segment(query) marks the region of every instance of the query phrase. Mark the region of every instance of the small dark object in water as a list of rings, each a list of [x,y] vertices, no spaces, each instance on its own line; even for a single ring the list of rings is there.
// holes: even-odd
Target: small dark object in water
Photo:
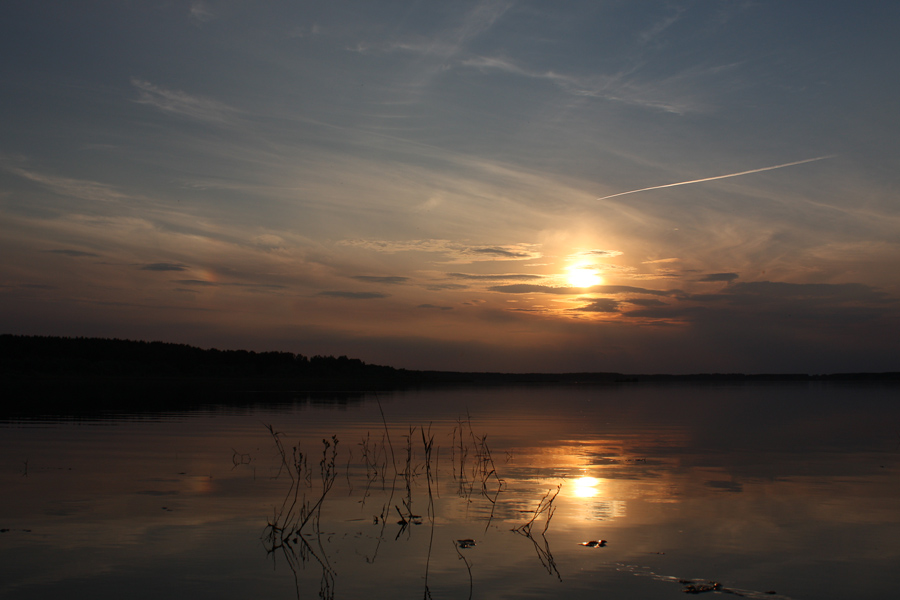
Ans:
[[[723,589],[720,583],[711,581],[707,584],[701,584],[687,583],[685,588],[682,590],[684,593],[697,594],[712,591],[719,591]]]
[[[602,540],[594,540],[586,542],[582,542],[578,545],[581,545],[587,547],[595,548],[600,547],[605,547],[608,541],[600,539]]]
[[[459,547],[464,549],[474,547],[477,543],[472,539],[461,539],[456,541]]]
[[[777,592],[773,590],[769,590],[769,591],[764,592],[765,594],[774,595],[777,593]]]

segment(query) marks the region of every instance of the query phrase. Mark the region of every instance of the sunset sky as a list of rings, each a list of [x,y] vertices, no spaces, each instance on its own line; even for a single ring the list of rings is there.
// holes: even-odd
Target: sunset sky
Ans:
[[[404,368],[507,371],[736,372],[900,371],[900,3],[812,1],[341,1],[151,0],[78,2],[9,0],[3,4],[0,39],[0,333],[113,337],[187,343],[195,346],[342,355]]]

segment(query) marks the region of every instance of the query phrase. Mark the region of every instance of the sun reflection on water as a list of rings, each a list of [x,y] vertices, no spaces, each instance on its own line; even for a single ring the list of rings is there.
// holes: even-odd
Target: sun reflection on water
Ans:
[[[598,485],[600,484],[600,480],[596,478],[587,476],[583,476],[573,481],[574,491],[574,496],[580,498],[589,498],[597,496],[599,493]]]

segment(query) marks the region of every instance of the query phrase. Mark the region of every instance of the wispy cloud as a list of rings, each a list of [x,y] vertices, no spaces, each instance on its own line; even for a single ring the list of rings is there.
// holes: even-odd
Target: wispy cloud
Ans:
[[[432,291],[456,291],[465,289],[469,289],[469,286],[464,285],[460,284],[446,283],[442,283],[438,284],[430,284],[425,286],[425,289]]]
[[[533,281],[547,279],[543,276],[527,274],[479,274],[457,273],[448,273],[447,275],[452,278],[457,279],[480,281]]]
[[[106,184],[91,181],[44,174],[17,167],[6,166],[6,170],[43,186],[58,194],[85,200],[105,202],[116,202],[129,199],[129,196]]]
[[[471,40],[490,29],[503,14],[513,6],[514,2],[507,0],[484,0],[478,4],[464,16],[461,23],[457,26],[444,31],[424,43],[412,42],[397,43],[396,48],[434,56],[442,60],[446,60],[460,52]]]
[[[716,273],[708,274],[700,278],[699,281],[704,282],[731,282],[739,278],[739,274],[730,272],[725,273]]]
[[[451,262],[515,261],[536,259],[542,256],[537,244],[473,245],[438,239],[428,239],[424,240],[395,241],[379,240],[342,240],[341,245],[358,247],[386,253],[413,252],[423,252],[441,254],[449,258]]]
[[[433,309],[444,310],[444,311],[448,310],[452,310],[454,308],[451,306],[439,306],[431,304],[421,304],[417,306],[417,308],[424,309]]]
[[[666,303],[660,300],[653,298],[634,298],[626,300],[627,302],[634,305],[643,307],[648,308],[653,308],[666,306]]]
[[[675,13],[658,21],[645,30],[639,33],[638,38],[641,44],[647,44],[659,37],[664,32],[681,18],[685,8],[679,7]]]
[[[648,304],[634,300],[628,301],[643,308],[622,312],[625,317],[676,322],[690,322],[728,329],[739,323],[755,323],[781,327],[798,327],[805,323],[818,322],[833,330],[845,326],[851,327],[864,322],[877,322],[898,305],[898,299],[872,286],[856,283],[834,284],[812,284],[764,281],[733,283],[716,294],[686,294],[678,296],[673,304]]]
[[[483,0],[470,10],[454,25],[426,36],[421,35],[384,44],[371,44],[363,41],[347,50],[364,54],[374,50],[407,52],[421,56],[420,69],[411,82],[413,88],[425,89],[429,83],[460,55],[464,53],[473,40],[486,32],[515,4],[512,0]]]
[[[376,292],[364,292],[342,291],[324,291],[317,294],[319,296],[357,300],[380,299],[389,297],[389,295]]]
[[[205,121],[223,123],[232,119],[239,113],[236,109],[218,101],[197,96],[193,96],[181,91],[167,89],[138,78],[132,78],[131,83],[140,92],[140,97],[135,102],[152,106],[166,113],[174,114]]]
[[[405,283],[409,281],[409,277],[399,276],[368,276],[361,275],[357,276],[352,276],[351,278],[361,282],[396,285]]]
[[[173,271],[183,271],[187,270],[187,266],[182,264],[168,263],[152,263],[141,266],[139,270],[164,272]]]
[[[183,285],[203,287],[216,287],[222,285],[221,283],[211,281],[192,279],[182,279],[175,282]]]
[[[619,301],[609,298],[600,298],[593,300],[586,305],[570,309],[572,311],[583,312],[618,313]]]
[[[618,73],[610,75],[592,74],[588,76],[560,72],[556,70],[538,70],[527,68],[506,57],[488,56],[480,56],[462,60],[461,65],[482,70],[497,70],[525,77],[547,81],[556,85],[563,91],[577,97],[594,98],[681,115],[704,110],[707,106],[693,97],[695,86],[685,84],[731,67],[732,65],[721,66],[703,70],[688,70],[661,80],[642,81],[632,73]]]
[[[45,290],[54,290],[59,289],[58,286],[46,284],[35,284],[27,283],[25,284],[20,284],[19,288],[20,287],[28,289]]]
[[[642,264],[657,264],[670,263],[679,262],[682,260],[679,258],[675,258],[673,257],[671,258],[656,259],[654,260],[642,261]]]
[[[632,190],[606,196],[596,199],[603,200],[636,193],[666,188],[693,184],[734,177],[784,168],[828,159],[835,157],[837,155],[827,155],[814,158],[797,161],[740,172],[680,182]]]
[[[45,252],[64,255],[72,257],[99,257],[97,253],[82,251],[67,249],[52,249]]]
[[[570,257],[575,259],[583,257],[598,258],[610,258],[623,255],[622,251],[613,250],[593,249],[591,250],[583,251],[575,253]]]
[[[192,279],[181,279],[174,282],[183,285],[201,287],[226,287],[245,288],[257,291],[277,291],[286,289],[286,286],[278,284],[255,283],[237,282],[225,282],[204,280]]]
[[[206,22],[211,20],[216,17],[209,7],[207,3],[200,0],[194,0],[191,4],[189,13],[192,18],[200,22]]]

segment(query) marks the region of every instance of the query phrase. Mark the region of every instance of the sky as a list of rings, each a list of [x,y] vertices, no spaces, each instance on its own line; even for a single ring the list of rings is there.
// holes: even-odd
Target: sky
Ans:
[[[900,370],[900,47],[898,3],[815,1],[417,1],[187,0],[66,2],[7,0],[0,29],[0,333],[162,340],[207,347],[346,356],[400,368],[485,371],[676,373],[711,372],[822,373]]]

